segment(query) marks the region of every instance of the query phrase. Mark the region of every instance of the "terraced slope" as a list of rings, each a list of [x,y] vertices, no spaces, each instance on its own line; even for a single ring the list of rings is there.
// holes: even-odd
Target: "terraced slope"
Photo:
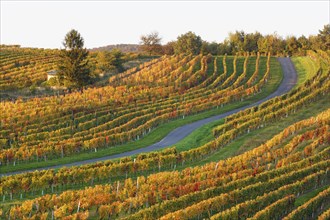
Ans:
[[[0,140],[1,144],[0,159],[1,165],[14,165],[39,161],[45,161],[86,152],[94,152],[99,149],[113,146],[140,139],[159,125],[177,118],[181,118],[246,98],[261,91],[268,79],[271,65],[278,65],[274,58],[259,57],[224,57],[198,56],[194,57],[184,56],[165,57],[145,63],[143,68],[130,70],[109,80],[115,86],[110,86],[85,90],[82,94],[74,93],[65,96],[38,98],[27,101],[5,102],[1,103],[0,109],[3,113],[1,117],[1,127]]]
[[[3,215],[12,218],[53,218],[70,219],[74,218],[89,219],[99,218],[104,219],[113,218],[136,219],[187,219],[198,218],[227,219],[238,218],[245,219],[280,218],[295,219],[297,215],[309,218],[328,215],[329,194],[330,110],[326,110],[315,116],[292,124],[258,147],[237,156],[176,172],[175,168],[196,160],[201,160],[213,154],[240,136],[263,127],[270,126],[280,119],[289,117],[304,108],[308,109],[320,100],[329,100],[330,81],[329,64],[315,54],[319,69],[312,78],[296,89],[282,96],[271,99],[256,107],[250,108],[227,117],[225,121],[213,130],[214,140],[202,146],[186,151],[178,152],[173,148],[158,152],[140,155],[136,158],[125,158],[118,162],[107,162],[76,167],[21,174],[2,178],[1,190],[3,198],[33,195],[42,189],[42,194],[46,192],[51,193],[32,200],[28,200],[3,211]],[[69,186],[79,186],[94,185],[97,182],[106,182],[106,185],[99,185],[79,190],[65,190]],[[302,201],[306,194],[316,189],[320,192],[303,202],[303,206],[297,207],[295,201]],[[169,171],[148,175],[148,171],[165,170]]]
[[[329,129],[330,111],[328,110],[315,117],[293,124],[261,146],[236,157],[199,167],[183,169],[183,171],[163,172],[146,177],[140,176],[134,180],[129,178],[124,181],[116,181],[112,184],[101,185],[76,191],[67,191],[57,195],[46,195],[33,200],[24,201],[21,205],[13,207],[10,212],[11,218],[36,217],[45,216],[59,218],[73,218],[77,216],[93,218],[97,216],[102,219],[113,218],[136,219],[185,219],[198,218],[229,219],[234,217],[245,218],[255,218],[266,215],[271,218],[287,216],[288,220],[294,218],[302,208],[295,210],[294,200],[316,188],[329,185],[329,152]],[[307,216],[318,214],[328,201],[328,188],[324,191],[306,203],[306,207],[311,206],[312,212],[302,212]],[[108,178],[107,170],[103,170],[99,173]],[[37,204],[38,209],[33,209],[34,204]],[[321,204],[318,206],[308,205],[310,204]]]
[[[174,145],[179,141],[184,138],[196,129],[210,122],[218,120],[226,117],[230,115],[251,107],[258,105],[272,98],[283,94],[289,91],[295,84],[297,80],[297,75],[293,66],[289,58],[280,58],[279,60],[282,66],[282,69],[284,73],[284,77],[281,84],[276,91],[265,98],[254,103],[246,106],[229,111],[223,114],[217,115],[204,119],[182,126],[176,129],[171,132],[165,137],[160,141],[147,147],[141,148],[134,150],[118,154],[92,159],[76,162],[68,164],[63,164],[50,167],[45,167],[36,170],[57,169],[63,167],[69,167],[81,165],[91,163],[103,161],[111,159],[118,158],[126,157],[142,153],[146,153],[161,149],[162,148]],[[12,172],[5,175],[11,175],[29,171],[34,171],[32,170],[27,170],[23,171]]]
[[[47,71],[54,69],[56,65],[56,61],[58,60],[58,50],[25,49],[19,48],[1,48],[0,53],[0,71],[1,75],[0,82],[0,90],[10,90],[19,89],[33,85],[37,85],[47,80]]]

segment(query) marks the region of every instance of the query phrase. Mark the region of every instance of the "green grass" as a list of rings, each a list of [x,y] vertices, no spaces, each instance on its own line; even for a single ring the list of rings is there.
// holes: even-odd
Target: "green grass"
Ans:
[[[122,145],[116,146],[109,148],[101,149],[94,153],[89,152],[81,153],[77,155],[72,155],[67,157],[45,161],[35,162],[16,164],[16,166],[9,165],[1,167],[1,173],[4,173],[18,171],[33,169],[63,164],[71,163],[79,161],[111,155],[113,155],[141,148],[148,146],[161,140],[169,133],[174,129],[189,123],[229,111],[255,102],[267,96],[276,90],[282,80],[283,76],[281,68],[279,63],[273,57],[272,61],[271,78],[266,85],[261,93],[255,95],[248,98],[243,101],[229,104],[221,108],[217,108],[194,115],[187,116],[183,119],[177,119],[165,124],[159,126],[143,138],[137,141],[127,143]],[[263,71],[262,67],[260,71]]]
[[[219,119],[221,120],[214,121],[202,126],[194,131],[176,144],[175,145],[178,151],[186,151],[192,148],[195,148],[201,146],[205,144],[213,139],[212,130],[214,128],[220,124],[224,123],[224,119]]]
[[[296,199],[294,204],[296,208],[297,207],[298,207],[302,205],[312,198],[316,196],[317,196],[317,194],[329,187],[330,187],[330,185],[326,185],[322,187],[321,187],[300,196]]]
[[[301,85],[307,80],[311,78],[317,71],[317,66],[315,62],[309,57],[292,57],[291,59],[294,65],[298,75],[298,80],[296,85],[295,88]]]

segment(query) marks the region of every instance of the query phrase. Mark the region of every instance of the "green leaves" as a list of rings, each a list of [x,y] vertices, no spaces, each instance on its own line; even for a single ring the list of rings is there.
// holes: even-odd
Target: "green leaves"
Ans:
[[[63,43],[63,45],[65,48],[66,49],[71,49],[69,50],[76,49],[81,49],[84,45],[84,41],[80,34],[77,30],[72,29],[72,30],[68,32]]]
[[[76,87],[80,88],[85,85],[88,84],[91,78],[90,74],[90,70],[88,66],[88,52],[84,47],[83,49],[84,44],[84,40],[76,30],[72,30],[68,32],[63,43],[65,49],[61,50],[60,55],[58,66],[58,70],[57,75],[61,84],[68,87],[68,88],[72,88]]]
[[[202,45],[202,41],[201,37],[190,31],[185,34],[179,36],[177,40],[177,42],[175,46],[175,53],[180,54],[180,53],[197,55],[198,54],[201,52]]]

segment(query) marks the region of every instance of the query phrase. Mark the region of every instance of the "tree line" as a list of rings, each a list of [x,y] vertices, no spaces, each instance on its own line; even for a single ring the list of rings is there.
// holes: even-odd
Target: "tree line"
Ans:
[[[161,38],[157,32],[141,36],[141,41],[142,49],[145,53],[158,55],[165,54],[169,55],[182,53],[187,54],[192,54],[196,55],[201,53],[203,54],[222,55],[226,54],[231,55],[235,55],[236,53],[243,54],[244,52],[257,53],[257,52],[266,53],[270,52],[271,55],[284,56],[288,56],[297,55],[304,56],[308,50],[330,50],[330,24],[327,24],[321,29],[317,35],[311,35],[307,37],[303,35],[299,37],[291,36],[284,38],[275,33],[273,34],[263,35],[259,32],[249,33],[242,31],[237,31],[229,33],[228,37],[224,41],[219,43],[215,42],[210,42],[204,41],[201,37],[190,31],[177,37],[177,41],[171,41],[161,46]]]
[[[168,55],[179,54],[194,55],[203,54],[222,55],[226,54],[230,55],[241,54],[248,52],[252,54],[261,53],[279,56],[306,55],[307,50],[330,50],[330,24],[326,24],[323,28],[317,35],[312,35],[307,38],[303,35],[299,37],[291,36],[284,38],[275,33],[273,34],[263,35],[259,32],[251,33],[246,33],[243,31],[238,31],[231,33],[222,43],[210,42],[204,41],[201,37],[190,31],[177,37],[177,41],[171,41],[164,45],[161,44],[161,38],[158,32],[154,32],[140,37],[141,50],[148,55]],[[122,72],[123,54],[117,50],[110,52],[99,52],[97,59],[97,71],[91,71],[92,69],[88,62],[88,52],[84,45],[84,40],[76,30],[71,30],[66,34],[63,44],[64,48],[60,53],[60,58],[57,69],[57,74],[60,84],[72,88],[83,88],[84,85],[90,84],[93,77],[92,73],[97,74],[103,73],[115,68]]]

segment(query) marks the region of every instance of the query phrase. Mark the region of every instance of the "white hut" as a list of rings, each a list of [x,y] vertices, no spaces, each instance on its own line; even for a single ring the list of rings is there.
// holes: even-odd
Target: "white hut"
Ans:
[[[50,70],[52,71],[48,71],[47,74],[47,80],[48,80],[56,76],[57,72],[57,70]]]

